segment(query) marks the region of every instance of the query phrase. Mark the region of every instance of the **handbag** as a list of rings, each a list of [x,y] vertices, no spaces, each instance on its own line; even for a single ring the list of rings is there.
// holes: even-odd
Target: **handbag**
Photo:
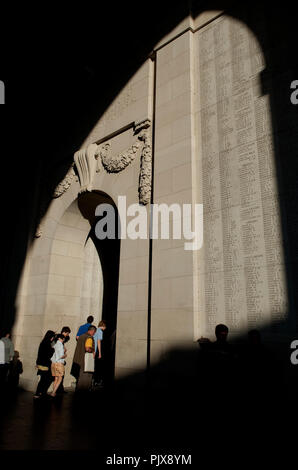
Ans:
[[[94,372],[94,360],[93,353],[87,352],[85,352],[84,365],[84,372]]]
[[[36,368],[39,370],[44,371],[48,371],[49,369],[49,367],[40,365],[36,365]]]

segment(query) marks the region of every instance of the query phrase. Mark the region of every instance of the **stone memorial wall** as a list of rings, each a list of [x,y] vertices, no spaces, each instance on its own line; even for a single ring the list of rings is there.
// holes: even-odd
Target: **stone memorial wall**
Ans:
[[[200,303],[203,307],[201,323],[205,335],[213,334],[215,325],[221,321],[226,323],[234,333],[257,327],[271,327],[284,320],[287,310],[287,297],[280,217],[280,204],[276,172],[269,96],[262,93],[260,82],[260,74],[265,67],[262,50],[252,32],[243,24],[229,17],[222,16],[207,26],[195,33],[197,66],[196,72],[199,116],[199,156],[202,174],[201,178],[202,200],[204,207],[204,249],[199,261],[199,275],[204,291],[199,292]]]

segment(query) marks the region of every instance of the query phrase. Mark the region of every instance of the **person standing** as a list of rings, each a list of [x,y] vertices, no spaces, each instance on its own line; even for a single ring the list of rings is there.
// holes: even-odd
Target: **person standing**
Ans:
[[[1,340],[4,344],[4,362],[2,370],[2,381],[5,382],[6,380],[10,365],[14,355],[14,346],[11,340],[11,336],[10,333],[6,333],[1,339]]]
[[[19,377],[23,372],[23,366],[21,361],[20,360],[20,356],[18,351],[14,351],[14,356],[12,361],[11,362],[8,377],[8,383],[11,389],[13,390],[18,388],[19,382]]]
[[[54,377],[53,390],[51,394],[52,398],[56,396],[56,392],[61,382],[64,375],[65,368],[64,367],[64,359],[67,355],[64,350],[64,344],[65,337],[61,334],[56,336],[57,340],[54,349],[54,353],[51,359],[52,364],[51,367],[52,376]]]
[[[88,316],[86,324],[80,326],[77,333],[76,337],[77,341],[79,337],[84,334],[88,332],[89,327],[92,326],[93,320],[94,322],[94,317],[92,316]]]
[[[217,324],[215,330],[216,341],[212,342],[208,351],[210,360],[208,362],[209,371],[211,379],[210,386],[212,382],[212,390],[215,394],[219,387],[221,387],[221,395],[223,399],[229,400],[236,389],[236,378],[238,374],[237,371],[237,357],[235,349],[228,341],[229,328],[223,324]]]
[[[94,341],[93,337],[96,331],[96,326],[90,325],[87,332],[79,336],[76,347],[74,355],[71,373],[77,380],[76,391],[86,390],[90,390],[91,388],[93,372],[85,371],[85,352],[92,353],[94,359]]]
[[[64,326],[62,329],[60,334],[64,336],[64,352],[66,355],[67,351],[65,345],[70,339],[70,335],[71,331],[69,327],[68,326]],[[65,391],[63,382],[64,380],[64,376],[63,376],[60,384],[56,392],[56,394],[66,394],[67,392]],[[66,361],[64,361],[64,366],[66,365]]]
[[[47,391],[52,381],[51,366],[51,358],[54,352],[54,348],[51,346],[55,336],[55,332],[51,330],[48,330],[45,335],[39,346],[37,358],[36,363],[36,367],[38,370],[37,374],[40,378],[34,397],[36,399],[44,397],[47,395]]]
[[[103,320],[101,320],[98,325],[98,327],[95,334],[94,333],[95,353],[95,363],[94,384],[95,386],[100,385],[102,385],[103,381],[103,366],[102,347],[103,333],[106,329],[106,322]]]
[[[68,326],[64,326],[62,329],[60,334],[62,334],[63,335],[65,339],[64,341],[64,345],[69,341],[70,337],[71,330],[70,329]]]

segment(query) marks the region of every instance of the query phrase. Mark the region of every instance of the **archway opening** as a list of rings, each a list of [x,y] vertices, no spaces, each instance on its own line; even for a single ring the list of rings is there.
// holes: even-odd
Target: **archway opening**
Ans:
[[[102,348],[103,360],[103,372],[105,381],[109,383],[114,379],[115,363],[116,331],[117,325],[117,312],[119,279],[120,249],[120,237],[117,236],[118,232],[119,220],[117,208],[112,199],[100,190],[81,194],[78,199],[78,206],[80,211],[84,218],[88,220],[91,226],[88,236],[88,240],[92,240],[100,261],[102,271],[103,285],[103,289],[101,319],[106,321],[107,327],[104,335]],[[103,217],[95,215],[96,207],[102,204],[108,204],[112,206],[115,214],[115,238],[109,238],[99,239],[96,234],[95,229],[97,222]]]
[[[120,242],[118,238],[114,240],[100,240],[96,237],[95,228],[98,219],[95,215],[95,208],[102,203],[111,204],[115,211],[116,225],[118,224],[118,214],[115,205],[110,197],[101,192],[80,194],[67,208],[57,224],[53,234],[53,238],[48,238],[46,230],[38,241],[38,246],[32,256],[29,273],[27,281],[25,309],[19,323],[27,328],[28,335],[34,342],[35,347],[31,349],[24,361],[26,387],[33,390],[36,386],[36,379],[32,375],[31,366],[36,360],[36,353],[41,336],[49,329],[59,333],[64,325],[71,328],[71,339],[67,345],[67,352],[64,387],[74,386],[75,379],[70,374],[74,352],[76,344],[75,337],[80,325],[84,324],[89,315],[94,316],[94,323],[97,327],[100,320],[106,320],[107,326],[103,338],[102,350],[103,362],[102,367],[105,380],[110,383],[114,377],[119,273]],[[19,350],[25,350],[27,337],[21,336]],[[43,284],[39,283],[42,272]],[[48,255],[41,255],[47,249]],[[38,334],[34,336],[36,329]]]

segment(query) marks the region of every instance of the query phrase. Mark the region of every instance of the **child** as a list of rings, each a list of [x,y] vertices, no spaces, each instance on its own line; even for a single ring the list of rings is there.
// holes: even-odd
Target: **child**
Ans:
[[[64,345],[63,345],[65,338],[62,334],[56,336],[57,341],[54,347],[55,352],[51,358],[52,363],[51,368],[52,376],[54,377],[53,390],[51,394],[52,398],[56,396],[56,392],[61,382],[64,375],[64,360],[67,355],[64,350]]]

